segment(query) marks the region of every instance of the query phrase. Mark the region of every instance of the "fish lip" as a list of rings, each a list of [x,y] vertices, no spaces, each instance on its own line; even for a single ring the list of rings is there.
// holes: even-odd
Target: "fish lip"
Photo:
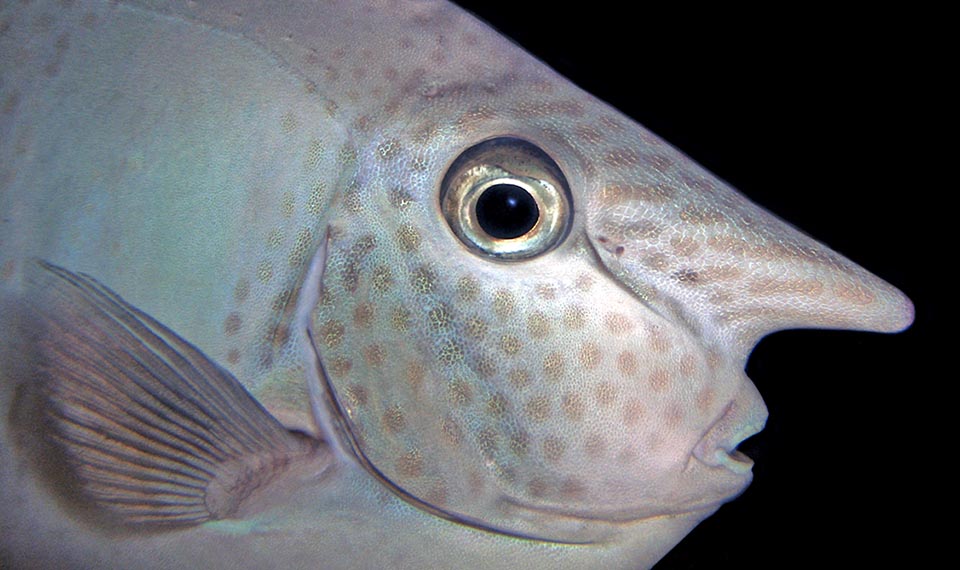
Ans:
[[[693,456],[707,466],[723,468],[740,475],[749,475],[754,464],[753,460],[737,449],[737,446],[750,437],[760,432],[765,426],[767,415],[765,409],[745,409],[735,401],[731,401],[717,419],[713,422],[693,448]]]

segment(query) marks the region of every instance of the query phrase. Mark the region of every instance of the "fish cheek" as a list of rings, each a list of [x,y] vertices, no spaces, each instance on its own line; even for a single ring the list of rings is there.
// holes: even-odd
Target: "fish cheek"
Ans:
[[[666,512],[676,487],[662,482],[681,471],[694,445],[718,411],[725,389],[708,387],[710,372],[704,355],[691,340],[654,315],[582,257],[575,256],[560,263],[539,266],[537,271],[465,258],[451,264],[452,255],[403,252],[410,240],[366,239],[360,234],[342,239],[331,256],[324,287],[327,297],[313,314],[318,349],[357,451],[379,474],[403,492],[436,508],[499,528],[524,528],[503,505],[593,517],[633,518]]]
[[[668,481],[690,460],[690,450],[719,411],[720,399],[734,387],[713,387],[704,355],[695,343],[644,308],[627,294],[583,265],[583,271],[557,279],[550,301],[516,292],[515,320],[523,326],[500,320],[489,336],[511,341],[500,346],[507,374],[496,382],[508,411],[497,428],[504,440],[505,451],[492,459],[506,476],[498,480],[511,500],[529,507],[597,517],[632,518],[664,507],[676,487]]]

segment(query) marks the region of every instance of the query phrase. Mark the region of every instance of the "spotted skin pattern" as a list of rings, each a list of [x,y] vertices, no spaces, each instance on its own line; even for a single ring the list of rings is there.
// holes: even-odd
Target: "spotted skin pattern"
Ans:
[[[894,331],[909,325],[913,308],[899,291],[764,211],[630,119],[583,92],[458,8],[437,2],[244,3],[78,2],[4,6],[0,20],[3,82],[0,86],[0,209],[12,219],[0,231],[0,283],[10,292],[22,287],[27,258],[39,257],[95,276],[225,365],[284,426],[327,440],[341,462],[393,500],[459,527],[455,532],[530,537],[550,542],[616,544],[596,554],[570,553],[566,564],[651,565],[696,523],[749,484],[750,461],[732,452],[738,442],[762,428],[767,410],[742,368],[756,340],[773,330],[809,326]],[[557,162],[569,183],[574,208],[570,235],[556,248],[533,259],[503,262],[465,248],[440,212],[441,179],[459,154],[480,141],[504,135],[531,141]],[[497,563],[537,560],[544,552],[510,543]],[[443,564],[461,560],[453,546],[433,558]],[[423,541],[392,537],[404,552]]]

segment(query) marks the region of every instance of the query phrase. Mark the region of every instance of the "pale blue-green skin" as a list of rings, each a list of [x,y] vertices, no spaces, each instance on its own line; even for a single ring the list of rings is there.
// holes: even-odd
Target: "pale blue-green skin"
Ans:
[[[695,380],[718,399],[671,433],[686,454],[709,430],[727,402],[743,403],[738,421],[708,440],[727,449],[763,424],[764,408],[741,368],[756,339],[773,330],[803,325],[895,331],[909,324],[913,310],[900,292],[753,205],[648,133],[564,80],[454,6],[436,3],[227,4],[223,7],[156,3],[36,2],[4,6],[0,16],[0,213],[0,327],[13,331],[26,260],[34,256],[92,275],[222,363],[285,425],[324,437],[331,422],[302,341],[307,322],[296,318],[308,265],[320,247],[330,256],[329,275],[342,275],[351,244],[366,231],[393,242],[401,216],[387,205],[389,192],[401,183],[419,203],[411,210],[423,241],[418,256],[450,260],[448,275],[473,265],[496,286],[497,272],[454,240],[432,203],[446,165],[468,145],[498,134],[520,135],[546,148],[569,177],[578,214],[568,243],[530,267],[564,287],[588,270],[605,290],[602,298],[576,297],[599,315],[612,300],[639,323],[672,323],[678,345],[698,347],[718,364]],[[494,526],[548,538],[603,537],[598,544],[567,546],[514,538],[449,522],[404,502],[357,465],[336,439],[322,479],[291,482],[293,494],[261,506],[246,518],[168,533],[107,536],[64,514],[15,449],[8,423],[16,384],[30,379],[16,358],[20,340],[13,334],[0,347],[0,552],[46,567],[515,567],[649,567],[750,478],[740,474],[714,495],[709,483],[658,496],[655,514],[607,523],[602,516],[610,497],[597,496],[597,519],[571,529],[547,514],[516,523],[487,511],[489,504],[460,502],[454,509]],[[608,190],[666,185],[670,198],[630,201]],[[354,314],[350,302],[317,309],[316,324]],[[678,266],[716,277],[698,290],[678,277]],[[628,232],[627,221],[657,222],[662,240]],[[699,493],[705,497],[694,509],[663,510],[663,504]],[[429,446],[431,442],[382,438],[384,454],[402,444]],[[610,233],[629,247],[623,258],[599,238]],[[470,469],[475,457],[453,455],[437,462]],[[641,504],[646,496],[628,486],[622,502]],[[757,248],[707,247],[711,237]],[[384,253],[391,267],[405,268],[397,253]],[[723,453],[707,472],[725,473]],[[577,426],[557,421],[556,430],[576,434]],[[646,365],[672,366],[651,356]],[[681,253],[693,241],[699,253]],[[417,298],[398,290],[399,300]]]

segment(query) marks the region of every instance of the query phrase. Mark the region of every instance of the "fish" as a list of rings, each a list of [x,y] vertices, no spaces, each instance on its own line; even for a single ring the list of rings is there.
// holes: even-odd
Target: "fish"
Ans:
[[[742,369],[756,340],[777,329],[806,326],[896,331],[910,325],[913,309],[902,293],[754,205],[635,123],[582,92],[458,9],[439,3],[245,6],[75,2],[67,6],[41,3],[3,10],[3,93],[0,261],[4,339],[0,373],[3,504],[0,562],[6,567],[269,567],[313,565],[323,567],[650,567],[694,526],[749,484],[751,463],[734,448],[766,421],[763,403]],[[554,219],[517,237],[491,239],[475,213],[445,199],[491,183],[511,200],[530,199]],[[78,422],[108,434],[121,424],[142,438],[130,442],[140,462],[120,454],[116,438],[91,438]],[[175,373],[151,378],[138,366],[112,357],[120,350],[142,362],[162,356]],[[179,433],[175,467],[149,452],[172,443],[153,430]],[[155,403],[172,391],[190,401],[157,415]],[[383,546],[345,553],[342,543]]]

